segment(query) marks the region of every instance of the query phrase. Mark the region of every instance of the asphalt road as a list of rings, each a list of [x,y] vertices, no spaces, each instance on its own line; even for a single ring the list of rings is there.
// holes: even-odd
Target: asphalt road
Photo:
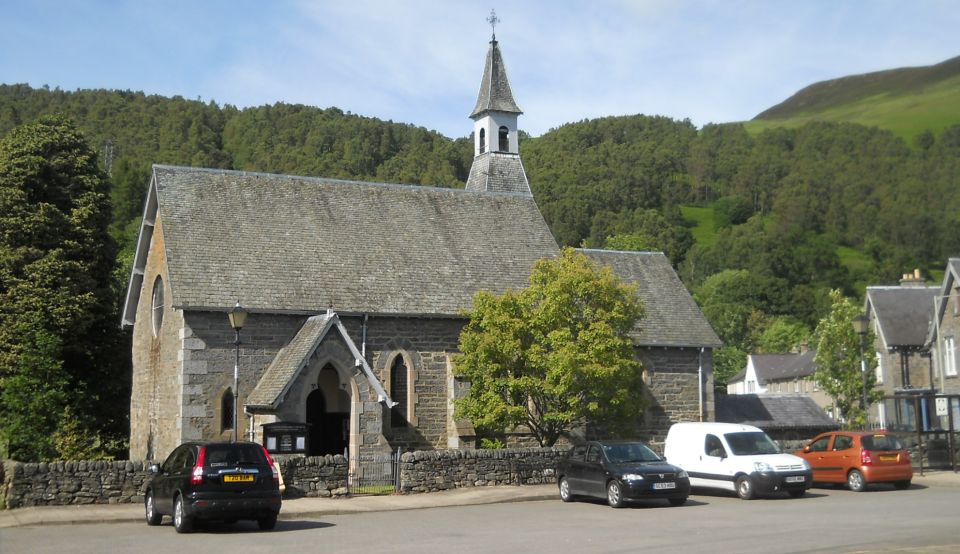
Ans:
[[[838,489],[814,488],[802,499],[783,497],[745,501],[726,495],[694,495],[684,507],[670,507],[664,502],[644,503],[616,511],[599,502],[562,503],[558,500],[331,516],[318,520],[280,521],[275,530],[261,533],[251,521],[230,525],[209,525],[190,535],[178,535],[169,523],[154,528],[143,524],[120,523],[8,528],[0,530],[0,552],[63,553],[86,552],[260,552],[293,551],[350,553],[523,552],[656,552],[757,553],[818,552],[960,552],[960,487],[921,487],[916,485],[908,491],[882,489],[859,493]]]

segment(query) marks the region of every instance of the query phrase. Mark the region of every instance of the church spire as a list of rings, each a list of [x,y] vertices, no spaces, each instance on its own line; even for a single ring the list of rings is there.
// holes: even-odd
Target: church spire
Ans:
[[[531,194],[519,154],[518,128],[517,119],[522,112],[515,101],[495,33],[495,27],[500,21],[492,9],[487,21],[491,25],[492,33],[476,104],[470,116],[474,121],[475,156],[465,189],[478,192],[503,192]]]

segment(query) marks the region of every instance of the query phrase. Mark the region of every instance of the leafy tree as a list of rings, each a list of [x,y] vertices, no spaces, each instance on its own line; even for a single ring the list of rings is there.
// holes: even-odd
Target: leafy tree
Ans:
[[[714,352],[714,386],[715,390],[726,391],[726,386],[730,380],[746,367],[747,359],[747,353],[739,348],[734,346],[725,346],[718,349]]]
[[[745,223],[753,214],[753,205],[750,201],[738,196],[729,196],[718,199],[713,205],[715,225],[719,228],[728,227]]]
[[[541,260],[535,265],[528,288],[521,291],[508,291],[499,296],[484,291],[476,294],[470,320],[460,335],[460,353],[456,366],[456,375],[470,382],[469,393],[455,402],[458,417],[469,418],[480,432],[499,432],[515,426],[526,426],[542,446],[552,446],[561,435],[576,425],[587,422],[604,426],[615,433],[636,423],[643,411],[642,381],[632,342],[628,336],[642,315],[642,305],[634,287],[622,284],[609,268],[597,268],[584,255],[566,248],[556,260]]]
[[[51,441],[65,414],[72,413],[113,438],[126,435],[126,412],[115,408],[128,402],[129,363],[116,320],[118,301],[112,278],[116,249],[107,231],[111,218],[108,182],[97,164],[97,156],[73,125],[61,117],[43,117],[36,123],[15,128],[0,143],[0,380],[3,386],[0,415],[10,455],[27,462],[57,455]]]
[[[830,313],[820,321],[815,331],[817,342],[817,353],[815,359],[817,366],[814,378],[818,384],[832,399],[841,416],[851,426],[862,427],[866,422],[866,411],[870,404],[882,398],[882,393],[875,388],[876,382],[875,371],[876,362],[874,356],[865,356],[866,370],[861,372],[860,339],[852,324],[853,320],[860,312],[858,306],[851,300],[842,296],[839,290],[833,290],[831,294],[832,305]],[[866,338],[866,344],[873,344],[875,340],[873,333],[869,332]],[[867,391],[867,404],[863,403],[864,386]]]
[[[761,352],[770,353],[788,353],[808,340],[811,332],[804,324],[787,317],[775,317],[763,331],[757,343],[757,347]]]

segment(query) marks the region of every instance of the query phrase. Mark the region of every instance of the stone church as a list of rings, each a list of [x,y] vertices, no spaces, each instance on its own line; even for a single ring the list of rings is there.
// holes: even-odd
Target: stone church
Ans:
[[[470,422],[454,420],[453,401],[466,387],[453,376],[453,357],[475,292],[525,288],[535,260],[558,255],[559,248],[535,202],[519,155],[517,122],[520,111],[512,92],[496,37],[489,44],[477,103],[473,110],[475,157],[465,190],[154,165],[123,315],[123,325],[133,327],[130,459],[161,459],[181,442],[196,439],[263,438],[263,425],[276,422],[309,423],[308,455],[408,449],[471,448],[476,438]],[[581,251],[638,286],[647,314],[634,333],[637,354],[644,362],[644,382],[650,403],[640,436],[657,441],[673,421],[713,418],[712,353],[721,343],[661,252]],[[249,315],[236,336],[227,315],[239,303]]]

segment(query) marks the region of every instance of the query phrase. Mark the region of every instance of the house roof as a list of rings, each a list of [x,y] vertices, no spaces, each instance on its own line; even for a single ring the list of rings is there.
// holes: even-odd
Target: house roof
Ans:
[[[595,262],[611,267],[620,278],[637,285],[639,295],[644,302],[645,316],[633,338],[639,344],[646,346],[684,346],[718,348],[722,343],[662,252],[642,252],[584,249],[578,250]]]
[[[254,412],[270,412],[276,409],[299,374],[308,364],[311,357],[319,345],[334,329],[359,363],[378,396],[378,401],[390,407],[396,404],[390,398],[335,313],[328,313],[308,318],[293,339],[278,352],[256,386],[251,392],[245,403],[246,408]]]
[[[743,395],[721,395],[716,397],[716,421],[752,425],[765,430],[798,429],[835,429],[838,425],[809,396],[800,394],[766,395],[747,394]]]
[[[155,165],[123,323],[133,324],[139,295],[137,272],[143,270],[153,220],[158,213],[163,230],[173,307],[184,309],[226,310],[239,300],[250,311],[321,313],[332,307],[342,313],[365,313],[454,316],[471,307],[473,294],[482,289],[497,293],[526,286],[535,260],[556,255],[559,248],[530,194],[476,193],[460,190]]]
[[[790,381],[811,376],[816,370],[814,359],[816,355],[815,351],[808,350],[802,353],[774,354],[749,354],[748,363],[752,362],[758,381],[762,385],[768,382],[781,381],[785,380]],[[746,375],[746,368],[733,377],[728,383],[732,383],[743,380]]]
[[[487,55],[483,75],[476,105],[470,115],[472,119],[487,111],[496,111],[520,114],[522,112],[515,102],[508,79],[505,65],[497,41],[492,39]]]
[[[866,307],[868,315],[872,312],[876,322],[878,332],[887,348],[904,347],[920,347],[924,344],[932,322],[934,299],[939,293],[940,287],[867,286]]]
[[[946,268],[943,283],[938,292],[937,303],[937,309],[934,318],[938,321],[942,321],[948,302],[947,300],[955,287],[960,287],[960,258],[949,258]],[[931,345],[937,339],[938,325],[931,325],[926,339],[925,346]]]

